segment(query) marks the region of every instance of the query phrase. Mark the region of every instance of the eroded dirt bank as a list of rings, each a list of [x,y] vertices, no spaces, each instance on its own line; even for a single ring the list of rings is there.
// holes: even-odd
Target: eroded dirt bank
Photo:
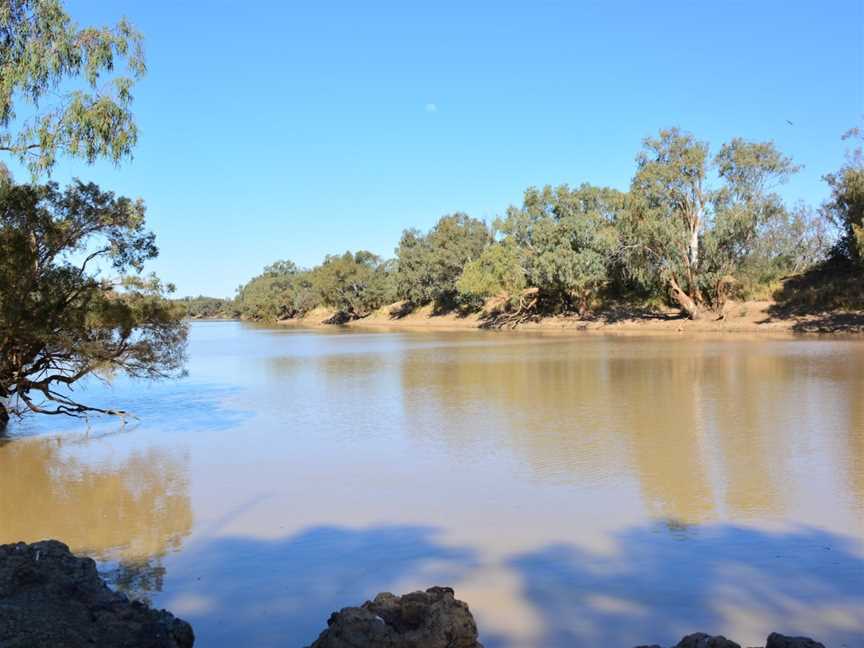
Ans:
[[[463,315],[453,313],[435,314],[429,306],[404,314],[400,314],[400,304],[388,305],[363,318],[353,320],[340,324],[349,327],[427,330],[459,330],[513,328],[520,330],[559,331],[582,331],[634,333],[646,332],[662,334],[704,333],[791,334],[797,333],[855,335],[864,333],[864,311],[835,311],[823,313],[795,314],[783,312],[773,301],[730,303],[721,314],[707,313],[703,319],[692,321],[673,310],[649,311],[629,308],[611,309],[582,318],[575,316],[553,316],[530,319],[513,327],[509,323],[478,313]],[[280,321],[280,325],[312,327],[332,325],[334,312],[318,307],[303,318]]]

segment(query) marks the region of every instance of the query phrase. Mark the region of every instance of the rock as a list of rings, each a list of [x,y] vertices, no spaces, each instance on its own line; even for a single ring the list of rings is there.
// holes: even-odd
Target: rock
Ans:
[[[704,633],[694,633],[683,638],[674,648],[741,648],[739,644],[722,636],[711,636]],[[767,640],[766,648],[825,648],[824,645],[812,639],[804,637],[787,637],[778,633],[772,633]],[[661,648],[658,644],[639,646],[635,648]]]
[[[741,648],[741,646],[735,642],[728,639],[721,635],[715,636],[711,636],[704,633],[696,633],[685,636],[674,648]]]
[[[365,602],[361,607],[348,607],[332,614],[328,622],[328,627],[309,648],[483,648],[478,641],[478,631],[467,604],[455,599],[453,589],[445,587],[432,587],[424,592],[418,591],[398,597],[390,593],[379,593],[374,600]]]
[[[76,557],[67,546],[57,541],[49,540],[31,544],[21,543],[0,545],[0,646],[7,648],[72,648],[100,646],[123,648],[192,648],[195,636],[190,625],[165,611],[157,610],[112,591],[99,576],[93,559]]]
[[[826,648],[823,644],[807,637],[790,637],[777,633],[772,633],[767,640],[766,648]]]

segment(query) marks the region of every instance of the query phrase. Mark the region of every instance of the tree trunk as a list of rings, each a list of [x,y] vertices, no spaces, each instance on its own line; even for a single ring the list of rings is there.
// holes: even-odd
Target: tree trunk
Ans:
[[[699,236],[700,220],[698,216],[693,224],[692,224],[690,228],[689,255],[688,253],[690,267],[693,269],[694,273],[698,267],[699,261]]]
[[[5,429],[9,420],[9,415],[5,406],[1,401],[0,404],[0,434]]]
[[[690,224],[690,238],[688,248],[687,279],[688,277],[689,288],[691,292],[690,296],[700,308],[705,304],[698,284],[697,277],[699,270],[700,253],[699,246],[699,237],[703,215],[701,206]]]
[[[701,309],[698,303],[685,292],[681,289],[674,276],[670,276],[669,280],[672,297],[691,320],[696,320],[701,318]]]

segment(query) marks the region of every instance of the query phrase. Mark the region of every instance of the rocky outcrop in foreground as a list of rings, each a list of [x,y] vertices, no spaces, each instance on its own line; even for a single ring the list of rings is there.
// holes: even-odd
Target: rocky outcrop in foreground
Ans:
[[[683,638],[674,648],[742,648],[739,644],[721,635],[713,636],[702,633],[694,633]],[[766,648],[826,648],[823,644],[807,637],[789,637],[773,632],[767,639]],[[641,646],[636,648],[661,648],[658,644],[649,646]]]
[[[365,602],[361,607],[348,607],[332,614],[328,622],[328,627],[309,648],[483,648],[478,641],[478,631],[467,604],[454,598],[454,589],[444,587],[432,587],[424,592],[418,591],[399,597],[389,593],[380,593],[374,600]]]
[[[118,648],[193,648],[194,636],[191,625],[163,610],[155,610],[109,589],[98,574],[93,559],[75,557],[63,543],[50,540],[29,544],[21,543],[0,545],[0,648],[90,648],[94,646]],[[347,607],[331,615],[327,628],[309,648],[483,648],[479,642],[477,627],[467,604],[454,598],[454,590],[447,587],[433,587],[423,592],[419,591],[399,596],[384,592],[359,607]],[[674,648],[742,648],[739,644],[724,637],[697,633],[684,637]],[[790,637],[774,633],[767,638],[766,648],[826,648],[810,638]],[[636,648],[662,648],[654,645]]]
[[[7,648],[78,648],[100,646],[123,648],[192,648],[195,636],[190,625],[165,611],[155,610],[140,602],[130,601],[125,595],[111,591],[99,576],[93,559],[75,557],[63,543],[50,540],[29,544],[21,543],[0,545],[0,646]]]
[[[455,599],[453,589],[445,587],[434,587],[422,592],[418,591],[398,597],[390,593],[382,593],[359,607],[349,607],[333,613],[328,621],[328,627],[309,648],[483,648],[478,639],[478,631],[467,604]],[[701,632],[685,636],[674,648],[742,648],[739,644],[722,636],[711,636]],[[790,637],[775,633],[768,636],[766,648],[826,648],[823,644],[809,638]],[[661,648],[658,644],[636,648]]]

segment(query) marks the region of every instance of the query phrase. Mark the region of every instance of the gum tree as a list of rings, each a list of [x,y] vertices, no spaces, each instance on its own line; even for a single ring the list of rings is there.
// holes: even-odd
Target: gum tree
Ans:
[[[145,227],[143,201],[114,196],[91,183],[75,182],[63,191],[55,183],[37,184],[40,177],[49,174],[61,155],[93,162],[99,158],[118,162],[130,155],[137,139],[137,128],[131,111],[132,87],[145,70],[141,36],[125,20],[112,27],[78,27],[57,0],[6,0],[0,4],[0,153],[28,168],[34,183],[18,186],[0,161],[0,429],[11,415],[27,412],[80,416],[92,412],[123,414],[122,410],[90,406],[76,400],[71,387],[86,377],[108,378],[119,373],[138,378],[154,379],[182,374],[186,334],[182,309],[166,299],[173,287],[141,274],[144,263],[157,255],[154,236]]]
[[[425,235],[416,230],[406,230],[396,251],[398,263],[396,277],[397,296],[415,306],[434,303],[437,310],[447,310],[457,306],[459,292],[456,285],[466,265],[479,257],[491,240],[490,233],[484,223],[463,213],[457,213],[442,217],[430,231]]]
[[[57,0],[4,0],[0,5],[0,150],[28,167],[34,177],[49,172],[61,153],[91,162],[103,157],[117,162],[130,155],[137,140],[137,129],[131,110],[133,86],[146,70],[141,36],[125,19],[110,27],[78,27]]]
[[[860,143],[847,154],[846,163],[836,172],[823,176],[831,190],[831,195],[822,207],[822,213],[840,231],[840,238],[834,250],[834,256],[850,261],[859,266],[864,265],[864,154]],[[864,142],[864,133],[856,127],[845,134],[843,139]]]
[[[336,310],[333,322],[342,322],[363,317],[389,302],[393,295],[391,285],[391,267],[376,255],[368,251],[360,250],[355,253],[347,252],[342,255],[330,255],[312,273],[312,281],[324,304]]]
[[[618,246],[618,239],[615,222],[626,201],[625,195],[613,189],[583,184],[574,190],[565,185],[557,187],[532,188],[525,191],[522,208],[510,207],[506,218],[498,223],[507,243],[525,251],[523,265],[529,286],[536,288],[541,299],[555,307],[576,307],[582,316],[587,313],[593,299],[609,280],[609,270]]]
[[[785,229],[791,234],[807,224],[801,215],[790,214],[775,189],[798,169],[789,158],[781,154],[771,142],[750,142],[737,138],[723,145],[715,157],[710,160],[708,145],[695,139],[691,134],[673,128],[659,132],[659,138],[647,138],[637,158],[637,170],[631,185],[630,204],[619,224],[622,241],[619,255],[630,277],[646,285],[653,285],[667,290],[674,302],[692,319],[699,319],[709,309],[718,307],[723,303],[725,285],[729,284],[761,254],[765,256],[765,244],[772,240],[778,249],[787,245],[788,238],[775,236]],[[708,177],[711,170],[716,171],[716,182],[709,186]],[[777,256],[769,249],[767,256]]]
[[[659,275],[660,283],[666,286],[675,302],[693,319],[699,318],[705,303],[698,280],[700,257],[700,237],[704,227],[709,197],[706,185],[708,146],[676,128],[661,131],[658,138],[645,138],[643,149],[637,156],[637,170],[631,185],[632,208],[624,224],[628,240],[624,249],[630,270],[635,278],[644,281],[652,274]]]
[[[144,263],[158,254],[153,235],[145,229],[143,203],[100,191],[96,185],[77,182],[62,192],[54,182],[46,185],[15,185],[7,180],[0,183],[0,425],[8,421],[9,413],[19,414],[27,410],[38,413],[80,415],[92,412],[123,414],[121,410],[89,406],[76,401],[69,387],[89,375],[107,378],[120,372],[136,378],[162,378],[181,374],[184,358],[186,329],[182,322],[183,308],[165,297],[170,288],[156,278],[137,275]]]

